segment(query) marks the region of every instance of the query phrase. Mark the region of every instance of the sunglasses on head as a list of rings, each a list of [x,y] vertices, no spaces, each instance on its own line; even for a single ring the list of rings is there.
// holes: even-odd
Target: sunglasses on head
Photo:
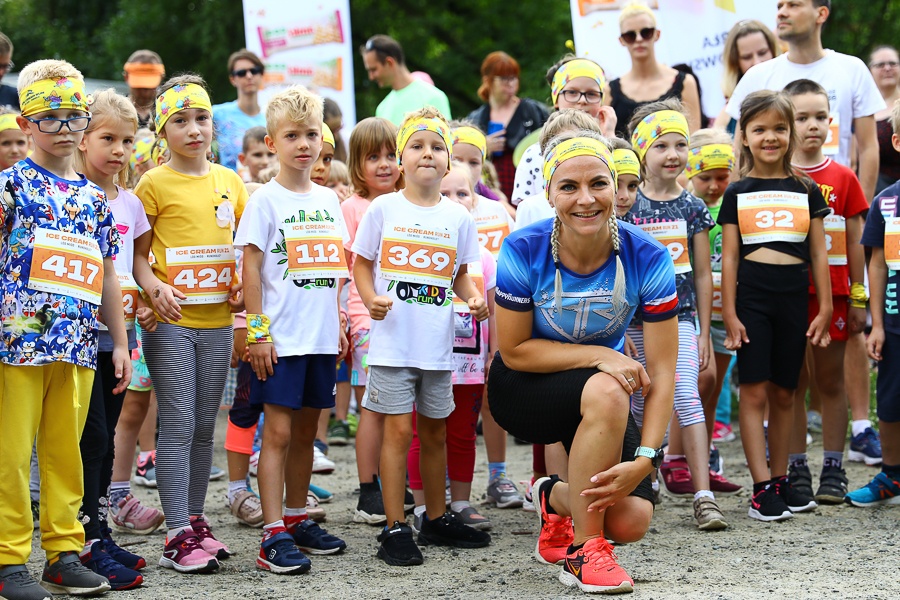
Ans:
[[[258,75],[262,74],[263,70],[261,67],[255,67],[257,66],[247,69],[241,69],[233,71],[232,74],[234,77],[239,78],[245,77],[248,73],[252,75]]]
[[[623,32],[621,33],[620,37],[626,44],[632,44],[637,41],[638,35],[643,40],[648,41],[652,39],[656,31],[656,27],[646,27],[639,30],[634,30]]]

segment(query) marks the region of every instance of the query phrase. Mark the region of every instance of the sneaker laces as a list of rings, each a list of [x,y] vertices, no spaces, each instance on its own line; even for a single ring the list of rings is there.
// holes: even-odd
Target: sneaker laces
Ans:
[[[113,558],[105,547],[105,541],[98,542],[93,545],[99,549],[95,552],[93,547],[90,553],[92,559],[97,566],[96,572],[99,574],[108,573],[125,567]]]
[[[11,572],[3,577],[4,579],[16,584],[19,587],[26,587],[36,583],[27,570],[25,569]]]
[[[732,483],[722,475],[710,469],[709,477],[710,481],[715,481],[719,483],[723,483],[730,484]]]
[[[543,529],[546,534],[546,538],[549,544],[554,546],[570,545],[572,537],[572,524],[571,517],[561,517],[557,515],[548,515],[544,520]],[[551,519],[550,516],[556,516],[558,519]]]
[[[584,553],[584,562],[591,565],[592,571],[597,572],[602,570],[606,570],[608,566],[620,567],[617,562],[617,556],[614,552],[611,544],[603,537],[599,537],[586,543],[583,549]]]

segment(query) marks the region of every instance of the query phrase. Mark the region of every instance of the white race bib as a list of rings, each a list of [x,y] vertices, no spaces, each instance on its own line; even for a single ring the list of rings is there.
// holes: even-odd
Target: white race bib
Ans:
[[[338,222],[324,221],[309,221],[298,223],[285,223],[284,230],[288,259],[288,275],[293,279],[345,278],[349,276],[348,264],[344,253],[342,237]]]
[[[182,304],[211,304],[225,302],[229,296],[235,272],[235,257],[233,245],[223,246],[198,246],[171,248],[166,249],[166,261],[168,283],[186,295],[187,299],[178,301]]]
[[[95,239],[87,236],[42,228],[37,228],[35,233],[28,287],[34,290],[64,295],[87,301],[97,305],[101,304],[103,280],[103,260],[99,245]]]

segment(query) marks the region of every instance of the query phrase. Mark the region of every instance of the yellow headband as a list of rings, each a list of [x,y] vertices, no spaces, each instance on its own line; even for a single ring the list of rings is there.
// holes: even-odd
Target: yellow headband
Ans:
[[[164,161],[167,148],[167,141],[163,138],[159,138],[154,141],[151,151],[150,159],[155,166],[159,166],[162,164],[161,159]]]
[[[13,113],[8,113],[0,115],[0,132],[7,130],[16,130],[21,131],[16,119],[17,115]]]
[[[443,140],[447,147],[448,159],[448,167],[449,169],[452,152],[452,146],[449,129],[445,123],[440,119],[418,117],[420,118],[408,119],[402,126],[397,135],[397,157],[398,165],[401,164],[401,156],[406,145],[413,134],[420,131],[430,131],[439,135]]]
[[[138,165],[146,162],[151,159],[152,155],[153,146],[155,138],[151,135],[135,139],[133,152],[130,159],[130,165],[133,169]]]
[[[597,82],[602,95],[606,82],[605,75],[603,69],[598,65],[592,61],[587,59],[574,59],[560,66],[553,77],[551,88],[551,95],[553,104],[556,105],[559,94],[569,82],[578,77],[586,77]]]
[[[322,126],[322,133],[323,143],[331,144],[332,148],[336,148],[335,139],[333,133],[330,128],[327,124],[323,123]]]
[[[189,83],[184,85],[176,85],[157,97],[155,106],[156,112],[156,129],[157,133],[161,132],[168,119],[177,112],[187,109],[206,109],[212,116],[212,106],[209,96],[203,88],[196,84]]]
[[[733,170],[735,162],[735,157],[732,146],[725,144],[709,144],[689,150],[687,164],[685,170],[686,176],[690,179],[702,172],[714,169],[722,169]]]
[[[629,149],[615,149],[613,152],[613,158],[618,176],[629,174],[640,178],[640,163],[635,152]]]
[[[486,157],[487,145],[485,136],[482,132],[472,127],[466,126],[453,129],[453,137],[452,142],[454,146],[459,143],[470,144],[480,150],[483,159]]]
[[[36,81],[21,91],[19,95],[22,116],[26,117],[43,112],[60,109],[69,109],[89,112],[83,80],[73,78],[59,77]]]
[[[650,114],[638,123],[632,135],[632,144],[636,149],[638,157],[642,160],[653,141],[666,133],[677,133],[685,137],[689,142],[689,129],[687,121],[683,114],[672,110],[663,110]]]
[[[602,142],[591,138],[579,137],[566,140],[557,145],[544,159],[543,175],[545,182],[545,193],[549,200],[550,182],[557,168],[565,161],[578,156],[592,156],[600,159],[610,169],[614,191],[616,187],[617,173],[611,150]]]

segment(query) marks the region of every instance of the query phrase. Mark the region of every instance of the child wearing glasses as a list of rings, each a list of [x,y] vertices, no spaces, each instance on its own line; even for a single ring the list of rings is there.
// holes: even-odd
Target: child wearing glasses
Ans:
[[[257,94],[261,86],[265,68],[260,58],[248,49],[242,49],[231,54],[228,60],[229,81],[237,89],[237,100],[213,106],[215,134],[218,145],[218,163],[237,172],[240,166],[238,158],[243,149],[243,137],[246,131],[253,127],[262,127],[266,125],[265,116],[260,107]]]
[[[699,129],[702,115],[697,83],[694,78],[657,61],[654,46],[660,35],[655,16],[651,9],[644,5],[632,4],[623,9],[619,16],[620,42],[629,52],[632,63],[631,70],[609,83],[609,92],[605,94],[604,103],[613,107],[617,116],[616,135],[627,140],[631,133],[627,128],[632,116],[639,107],[651,102],[672,98],[680,99],[685,108],[691,132]]]
[[[0,481],[0,566],[0,589],[7,598],[48,598],[51,593],[83,595],[110,590],[109,580],[83,566],[78,557],[84,546],[84,531],[77,514],[84,492],[79,442],[88,412],[98,352],[97,317],[101,306],[113,345],[111,369],[116,381],[113,393],[122,393],[132,378],[121,293],[113,260],[119,249],[119,235],[104,191],[75,171],[74,155],[91,121],[82,74],[66,61],[40,60],[22,69],[18,82],[21,113],[16,122],[34,138],[34,155],[1,172],[0,285],[3,289],[0,364]],[[41,472],[40,511],[41,543],[47,557],[40,586],[29,576],[26,566],[31,552],[33,525],[29,509],[28,470],[35,438]]]

